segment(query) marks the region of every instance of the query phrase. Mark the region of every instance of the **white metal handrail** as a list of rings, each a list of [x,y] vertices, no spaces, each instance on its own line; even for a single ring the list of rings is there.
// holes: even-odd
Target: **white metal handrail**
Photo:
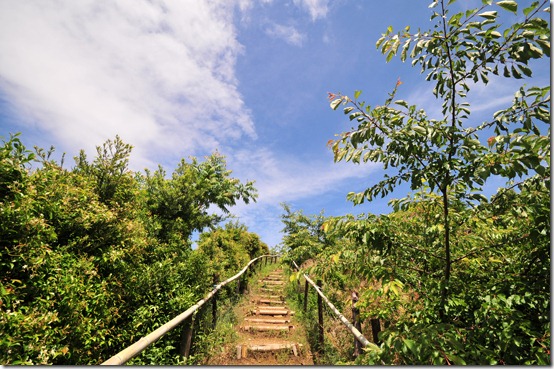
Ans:
[[[307,282],[313,286],[317,292],[327,304],[339,319],[350,331],[359,342],[365,347],[371,347],[369,348],[380,350],[379,346],[376,345],[365,338],[362,333],[349,322],[344,316],[329,300],[323,293],[319,287],[309,278],[307,274],[303,273],[303,275]],[[299,266],[293,261],[295,267],[299,272],[300,270]]]
[[[143,337],[133,344],[118,353],[102,363],[101,365],[122,365],[137,355],[164,335],[173,329],[190,316],[208,301],[224,286],[240,277],[249,267],[254,262],[261,258],[268,257],[278,257],[278,255],[262,255],[250,261],[239,273],[215,286],[216,287],[202,299],[185,311],[147,335]]]

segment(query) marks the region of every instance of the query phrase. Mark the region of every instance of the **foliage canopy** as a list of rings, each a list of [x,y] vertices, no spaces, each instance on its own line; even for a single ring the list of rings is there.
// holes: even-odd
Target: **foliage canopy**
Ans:
[[[216,259],[203,250],[192,250],[190,237],[193,231],[216,227],[225,217],[209,214],[208,207],[214,205],[226,211],[239,200],[254,201],[257,194],[252,182],[242,183],[231,175],[222,156],[214,154],[201,161],[193,157],[190,162],[182,160],[169,179],[161,167],[154,173],[134,173],[127,169],[132,148],[118,137],[97,147],[97,156],[90,162],[82,150],[71,171],[49,158],[54,150],[35,149],[34,153],[25,148],[18,135],[13,135],[0,146],[0,269],[0,361],[4,364],[98,364],[190,307],[212,288],[214,270],[235,274],[239,269],[236,264],[267,252],[267,246],[242,226],[234,224],[240,238],[234,240],[234,250],[240,258],[228,253]],[[135,359],[134,363],[183,364],[175,346],[180,332],[169,332],[169,339]],[[210,236],[201,235],[207,245]],[[226,246],[214,243],[214,249]],[[240,242],[246,239],[248,243],[244,247]]]
[[[412,31],[409,26],[396,34],[390,26],[375,45],[389,61],[396,56],[418,67],[433,86],[432,94],[442,107],[438,116],[429,116],[424,109],[399,98],[402,82],[398,81],[383,105],[373,105],[361,100],[362,91],[355,91],[352,97],[341,94],[329,94],[331,109],[341,109],[354,126],[329,143],[336,162],[344,160],[359,164],[370,162],[382,163],[385,171],[382,179],[360,192],[350,192],[346,197],[357,204],[389,195],[402,183],[408,183],[413,193],[403,198],[390,200],[394,212],[387,215],[367,215],[327,218],[322,227],[331,243],[314,245],[312,274],[325,275],[330,291],[361,290],[359,305],[363,317],[383,319],[386,329],[378,336],[381,350],[370,350],[357,361],[366,364],[549,364],[550,357],[550,87],[521,85],[514,93],[512,105],[496,112],[485,122],[476,122],[471,110],[472,93],[476,86],[497,83],[502,79],[523,80],[532,76],[533,60],[550,56],[550,25],[541,13],[550,10],[547,1],[534,1],[522,9],[519,2],[484,0],[479,8],[459,11],[455,0],[430,3],[432,29]],[[291,259],[303,244],[298,236],[312,229],[298,218],[291,224],[285,223]],[[506,185],[490,198],[484,195],[483,188],[491,179],[503,179]]]

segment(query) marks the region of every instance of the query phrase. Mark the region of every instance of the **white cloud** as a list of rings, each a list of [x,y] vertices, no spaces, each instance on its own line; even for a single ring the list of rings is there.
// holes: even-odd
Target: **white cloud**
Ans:
[[[301,46],[304,41],[306,36],[298,31],[295,27],[291,26],[286,26],[274,23],[273,23],[264,31],[270,36],[276,38],[281,39],[291,45],[297,46]]]
[[[332,159],[314,162],[305,161],[285,153],[276,153],[264,148],[250,150],[239,150],[228,156],[229,166],[242,178],[255,179],[259,195],[258,203],[277,204],[284,201],[292,201],[320,195],[333,191],[341,183],[349,179],[366,177],[379,165],[374,163],[356,165],[349,163],[334,163]]]
[[[83,147],[88,150],[117,134],[136,147],[132,162],[140,164],[139,168],[156,163],[162,151],[174,151],[176,156],[193,153],[197,150],[211,150],[221,142],[240,139],[244,136],[255,138],[256,134],[251,115],[238,91],[234,68],[237,57],[242,51],[242,45],[237,41],[233,20],[234,8],[247,9],[247,2],[153,1],[123,0],[104,2],[93,1],[65,2],[43,1],[0,2],[0,88],[7,98],[26,119],[65,144],[61,149],[73,152]]]
[[[310,15],[313,22],[320,18],[325,18],[328,12],[328,8],[329,0],[294,0],[294,4],[299,7],[305,9]]]
[[[255,179],[254,187],[258,190],[259,196],[257,202],[246,205],[240,202],[230,211],[237,216],[242,223],[249,225],[251,231],[259,234],[262,239],[271,246],[277,245],[281,240],[280,232],[283,227],[280,217],[282,213],[280,203],[285,202],[290,203],[312,199],[326,198],[325,203],[331,203],[326,200],[344,199],[345,204],[347,191],[355,191],[353,183],[362,178],[368,178],[381,164],[371,163],[359,165],[341,163],[335,164],[330,157],[314,162],[304,160],[283,152],[277,153],[266,148],[236,150],[232,154],[226,153],[229,167],[234,169],[232,175],[244,179]]]
[[[467,83],[470,89],[467,100],[470,104],[469,108],[471,112],[470,125],[474,126],[479,124],[486,120],[492,119],[492,115],[495,111],[506,108],[511,105],[515,93],[524,82],[517,80],[504,78],[499,76],[489,75],[489,83],[486,85],[481,82],[476,83],[468,80]],[[434,84],[427,82],[422,82],[408,92],[406,97],[401,96],[397,96],[398,99],[405,99],[411,105],[415,105],[425,110],[429,118],[441,119],[442,115],[442,100],[436,98],[433,92]],[[402,87],[400,87],[400,93],[402,93]]]

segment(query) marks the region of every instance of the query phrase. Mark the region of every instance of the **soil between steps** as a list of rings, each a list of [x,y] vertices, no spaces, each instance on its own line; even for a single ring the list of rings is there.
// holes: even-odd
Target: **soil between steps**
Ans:
[[[241,301],[234,309],[238,322],[235,326],[236,340],[226,344],[221,354],[209,358],[205,364],[210,365],[314,365],[304,329],[295,319],[293,315],[274,317],[270,315],[258,316],[251,313],[261,309],[272,310],[290,310],[289,305],[272,305],[257,302],[271,298],[281,300],[284,295],[285,275],[282,271],[266,271],[262,275],[258,274],[258,279],[253,278],[250,282],[249,290],[243,297]],[[252,346],[277,345],[285,345],[296,344],[298,356],[295,356],[292,349],[285,349],[268,352],[259,352],[247,351],[247,357],[237,358],[237,346],[241,345]],[[291,321],[285,324],[294,328],[282,331],[260,331],[256,329],[245,330],[240,328],[258,324],[267,326],[267,322],[255,322],[251,320],[261,318]],[[261,287],[266,285],[267,280],[262,279],[267,277],[273,280],[279,278],[283,285],[272,285],[274,292],[268,292]]]

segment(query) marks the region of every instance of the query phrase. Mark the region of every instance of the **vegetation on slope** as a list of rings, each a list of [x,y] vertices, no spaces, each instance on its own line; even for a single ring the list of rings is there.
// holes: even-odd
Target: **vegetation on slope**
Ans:
[[[285,207],[285,244],[289,259],[299,261],[314,259],[311,272],[326,282],[328,292],[348,301],[347,291],[358,291],[362,318],[380,318],[385,328],[379,335],[380,350],[369,350],[357,360],[361,364],[550,364],[550,87],[531,87],[523,85],[515,91],[512,105],[495,113],[488,122],[475,122],[470,114],[472,90],[494,78],[522,79],[532,75],[532,60],[550,56],[550,28],[540,11],[550,11],[547,1],[534,2],[521,9],[515,1],[483,1],[481,7],[453,14],[455,0],[431,2],[433,30],[412,32],[409,27],[394,35],[391,26],[376,43],[389,62],[399,51],[402,62],[410,58],[413,65],[419,65],[433,86],[433,94],[442,107],[440,117],[429,117],[424,109],[397,98],[402,83],[398,81],[384,104],[372,106],[361,100],[361,91],[356,91],[352,98],[341,94],[330,94],[331,108],[341,108],[355,126],[329,143],[336,161],[381,162],[386,171],[383,179],[359,193],[351,192],[347,197],[357,205],[387,195],[405,181],[413,192],[405,198],[392,200],[393,213],[385,215],[366,215],[331,218],[309,217]],[[483,195],[483,186],[492,179],[506,183],[490,198]]]
[[[0,146],[0,243],[1,313],[0,363],[5,364],[98,364],[187,309],[203,296],[213,286],[213,272],[236,274],[238,263],[268,252],[268,246],[238,223],[202,235],[200,249],[191,250],[191,234],[207,227],[216,227],[225,217],[208,213],[208,206],[215,205],[225,212],[239,200],[248,202],[256,199],[256,192],[252,183],[242,183],[231,176],[223,157],[214,153],[201,162],[194,158],[189,162],[182,160],[169,178],[161,167],[154,172],[134,173],[127,168],[132,147],[116,137],[97,148],[97,156],[90,162],[82,151],[70,171],[50,158],[53,150],[35,149],[34,153],[26,149],[16,134]],[[144,363],[169,364],[179,362],[176,346],[180,332],[171,332],[169,337],[148,353]],[[232,248],[234,252],[214,255],[208,248]],[[209,237],[221,237],[217,245],[209,246]]]

